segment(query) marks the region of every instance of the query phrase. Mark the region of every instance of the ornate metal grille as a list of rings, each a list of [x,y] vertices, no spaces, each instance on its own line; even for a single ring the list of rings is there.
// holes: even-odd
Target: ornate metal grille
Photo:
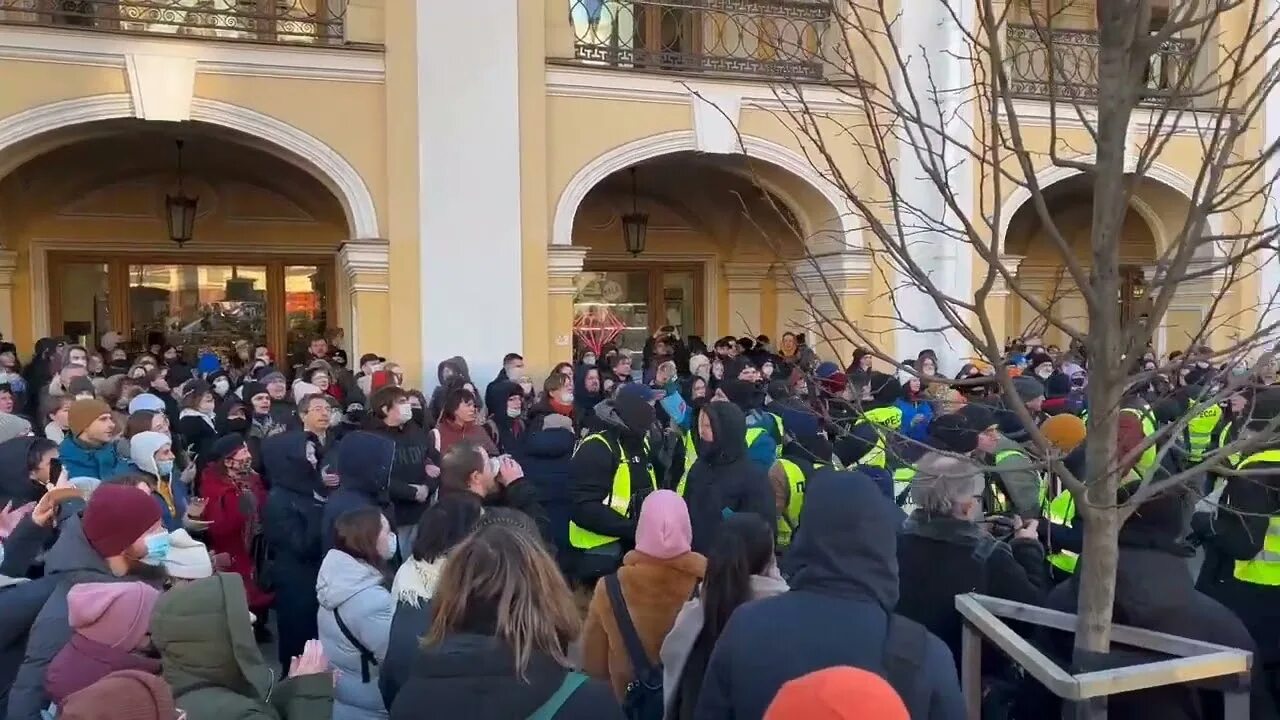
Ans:
[[[340,44],[344,41],[343,24],[347,0],[0,0],[0,23],[18,23],[60,27],[74,27],[104,30],[287,43]]]
[[[1069,99],[1090,102],[1095,101],[1098,94],[1099,68],[1099,45],[1096,31],[1051,29],[1012,24],[1006,27],[1005,53],[1012,93],[1020,97]],[[1176,38],[1165,42],[1148,59],[1144,80],[1148,94],[1144,102],[1190,104],[1191,97],[1177,97],[1176,87],[1193,61],[1194,43],[1188,39]]]
[[[758,76],[780,79],[817,80],[823,77],[822,53],[824,38],[831,15],[831,0],[569,0],[571,21],[575,35],[575,59],[583,64],[708,74]]]

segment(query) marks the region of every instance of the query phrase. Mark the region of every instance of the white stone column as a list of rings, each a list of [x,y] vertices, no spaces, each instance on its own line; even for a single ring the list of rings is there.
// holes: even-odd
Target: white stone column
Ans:
[[[474,380],[482,384],[496,374],[504,354],[523,350],[522,260],[520,182],[520,134],[517,0],[490,0],[466,3],[431,0],[417,3],[417,38],[420,249],[422,365],[429,369],[448,356],[462,355],[468,359]]]
[[[13,284],[13,280],[17,267],[17,252],[12,250],[0,250],[0,330],[3,334],[6,341],[14,342]]]
[[[379,312],[387,312],[386,296],[389,290],[389,242],[382,239],[362,239],[348,241],[340,247],[338,256],[340,268],[339,280],[340,290],[345,300],[339,312],[339,321],[344,329],[348,344],[348,356],[354,361],[366,352],[386,352],[386,338],[376,337],[365,337],[361,330],[361,316]]]
[[[810,320],[804,328],[809,344],[822,359],[836,361],[843,369],[850,361],[854,347],[863,344],[856,331],[865,318],[867,310],[866,285],[870,278],[871,262],[869,254],[861,251],[844,251],[805,258],[788,264],[795,284]]]
[[[553,246],[548,248],[547,258],[549,281],[548,289],[549,295],[548,317],[552,338],[553,353],[549,357],[568,357],[572,355],[574,314],[573,299],[577,291],[577,279],[583,269],[586,252],[586,248],[571,246]]]
[[[762,325],[763,312],[762,301],[762,287],[770,268],[770,263],[734,262],[722,263],[722,271],[726,281],[729,310],[728,326],[724,331],[737,337],[748,336],[752,337],[768,332]]]
[[[971,59],[974,54],[961,27],[973,28],[976,11],[972,3],[952,3],[945,0],[915,0],[897,24],[899,48],[907,57],[907,70],[896,78],[896,95],[905,107],[919,107],[921,119],[901,121],[894,178],[903,237],[913,260],[939,291],[964,301],[972,297],[972,250],[960,238],[966,237],[960,219],[947,205],[950,197],[966,216],[973,217],[975,180],[972,163],[963,148],[973,141],[974,92]],[[955,370],[969,350],[957,331],[921,332],[916,328],[940,328],[947,324],[935,301],[900,269],[895,298],[899,320],[895,333],[895,355],[903,358],[917,355],[922,349],[931,348],[938,354],[942,371]],[[929,178],[929,170],[948,168],[945,190]],[[926,132],[926,128],[942,127],[942,133]]]

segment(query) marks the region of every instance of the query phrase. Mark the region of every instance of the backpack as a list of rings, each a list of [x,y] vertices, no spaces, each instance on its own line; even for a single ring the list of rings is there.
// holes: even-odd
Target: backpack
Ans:
[[[613,573],[604,579],[613,609],[614,616],[623,637],[634,678],[627,686],[622,704],[623,715],[629,720],[662,720],[665,711],[663,693],[663,669],[661,664],[650,663],[640,638],[632,621],[617,575]]]

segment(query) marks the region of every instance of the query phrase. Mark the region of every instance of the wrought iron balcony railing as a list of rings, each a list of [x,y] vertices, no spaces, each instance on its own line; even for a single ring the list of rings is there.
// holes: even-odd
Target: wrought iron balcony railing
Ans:
[[[0,0],[0,22],[102,30],[286,43],[337,44],[344,42],[344,20],[347,0]]]
[[[1097,31],[1053,29],[1011,24],[1006,27],[1005,56],[1012,93],[1019,97],[1042,99],[1052,98],[1085,102],[1094,102],[1098,95],[1099,69],[1099,47]],[[1193,103],[1191,96],[1179,96],[1177,87],[1194,61],[1194,41],[1175,37],[1165,42],[1148,59],[1144,80],[1149,93],[1143,103],[1185,105]]]
[[[807,81],[823,78],[822,47],[831,15],[831,0],[568,0],[575,40],[574,59],[581,64],[714,75],[749,76]]]

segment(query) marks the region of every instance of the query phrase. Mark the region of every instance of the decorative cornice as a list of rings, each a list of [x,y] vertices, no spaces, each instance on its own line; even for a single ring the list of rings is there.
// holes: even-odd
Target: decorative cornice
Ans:
[[[340,246],[338,254],[340,263],[349,281],[351,291],[385,292],[389,289],[387,279],[390,261],[389,254],[389,242],[384,239],[360,239],[345,242]],[[371,283],[369,276],[375,276]]]
[[[552,246],[547,248],[547,267],[549,276],[555,278],[563,278],[572,279],[582,272],[586,255],[588,251],[586,247],[566,246]]]
[[[0,59],[82,65],[124,69],[128,53],[167,55],[195,60],[197,73],[365,83],[385,83],[385,54],[381,48],[366,46],[336,48],[319,46],[254,44],[204,39],[152,38],[29,27],[2,26],[0,30]]]
[[[191,100],[190,119],[234,129],[249,136],[243,143],[262,149],[311,173],[337,195],[348,215],[349,230],[354,238],[377,238],[379,233],[376,209],[367,184],[351,164],[329,145],[298,128],[275,118],[251,109],[212,99],[196,97]],[[0,156],[19,144],[58,129],[105,120],[135,117],[138,111],[129,93],[118,93],[68,99],[34,107],[0,119]]]
[[[18,255],[16,251],[12,250],[0,250],[0,288],[11,288],[13,283],[13,277],[17,267],[17,261]]]
[[[722,262],[721,270],[726,279],[764,280],[777,264],[768,262]]]
[[[1096,106],[1080,101],[1060,100],[1055,103],[1045,100],[1016,100],[1012,102],[1013,114],[1021,127],[1052,127],[1059,130],[1074,129],[1084,130],[1087,123],[1096,128],[1097,118]],[[1131,115],[1130,132],[1157,132],[1164,135],[1181,136],[1206,136],[1215,131],[1218,112],[1168,109],[1135,108]],[[1009,125],[1009,116],[1001,104],[997,113],[1002,124]]]
[[[813,255],[788,263],[789,272],[794,276],[795,282],[803,291],[813,294],[816,299],[828,292],[826,285],[830,284],[830,290],[840,296],[855,294],[860,291],[855,285],[869,278],[872,264],[870,254],[864,251],[847,251],[822,255]]]

